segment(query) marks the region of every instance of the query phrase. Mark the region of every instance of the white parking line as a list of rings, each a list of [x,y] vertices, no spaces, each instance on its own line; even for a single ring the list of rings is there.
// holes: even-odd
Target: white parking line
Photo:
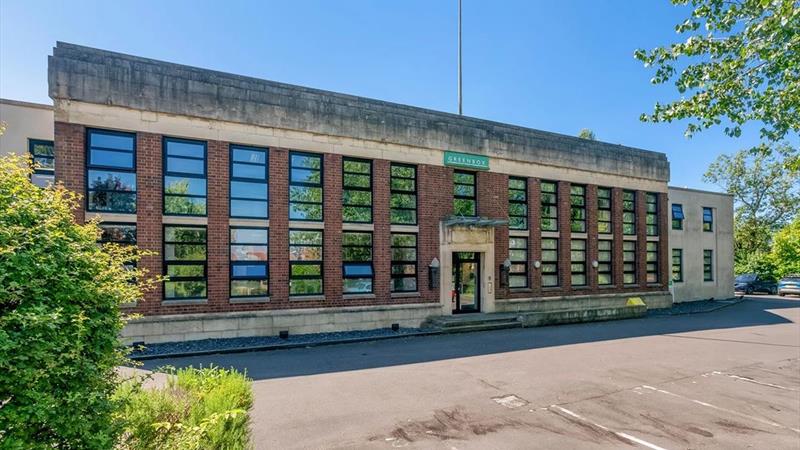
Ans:
[[[787,387],[782,386],[770,383],[762,382],[749,378],[727,373],[716,371],[711,372],[711,374],[716,375],[722,375],[738,380],[752,383],[779,389],[783,390],[794,391],[798,391],[798,389]]]
[[[763,424],[783,429],[787,429],[800,434],[800,429],[785,426],[775,422],[747,415],[734,410],[720,407],[698,400],[687,397],[654,387],[646,385],[641,385],[642,388],[650,390],[674,397],[679,398],[707,407],[745,418]]]
[[[602,425],[589,420],[582,416],[569,410],[557,405],[551,405],[550,408],[555,409],[582,421],[590,424],[605,431],[612,433],[627,441],[647,447],[653,450],[667,450],[662,447],[656,445],[636,437],[623,432],[618,432],[610,429]]]

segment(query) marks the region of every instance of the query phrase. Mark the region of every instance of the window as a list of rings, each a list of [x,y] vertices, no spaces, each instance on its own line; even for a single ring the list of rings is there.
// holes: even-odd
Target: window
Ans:
[[[391,233],[391,288],[392,292],[417,292],[417,235],[409,233]]]
[[[571,262],[571,286],[586,286],[587,282],[586,273],[586,239],[572,239],[571,244],[570,260]]]
[[[509,237],[509,259],[511,263],[508,276],[508,284],[510,288],[528,288],[528,239],[524,237]]]
[[[683,228],[684,213],[681,204],[673,204],[671,209],[672,211],[672,229],[677,230],[682,230]]]
[[[293,229],[289,231],[290,287],[290,295],[317,295],[323,293],[322,263],[323,259],[323,232],[319,230],[301,230]]]
[[[128,223],[120,223],[105,222],[98,224],[101,230],[101,236],[99,240],[100,243],[112,243],[130,245],[136,245],[137,229],[136,224]]]
[[[570,188],[570,203],[571,213],[570,219],[571,231],[582,233],[586,232],[586,213],[585,190],[585,186],[572,185]]]
[[[269,295],[268,236],[268,228],[246,227],[230,227],[230,297],[234,298],[251,297],[262,297]]]
[[[417,225],[417,196],[416,173],[417,171],[415,166],[392,163],[390,169],[390,218],[391,224]]]
[[[291,152],[290,158],[289,203],[289,220],[323,221],[323,192],[322,169],[322,157],[319,155]]]
[[[612,254],[613,256],[613,241],[609,240],[598,240],[598,265],[597,269],[598,277],[598,285],[611,285],[613,281]]]
[[[659,281],[658,276],[658,242],[646,242],[646,283],[656,283]]]
[[[623,215],[622,219],[623,225],[623,235],[636,235],[635,199],[635,193],[632,191],[623,191]]]
[[[165,165],[164,178],[164,214],[202,216],[206,215],[207,209],[207,166],[206,162],[207,150],[205,142],[187,140],[171,138],[164,138]]]
[[[712,232],[713,230],[713,213],[712,208],[703,207],[703,231]]]
[[[372,233],[368,232],[343,232],[342,237],[343,284],[343,291],[345,294],[362,293],[371,293],[373,289],[373,267],[372,260],[373,256],[372,245]]]
[[[54,178],[54,145],[53,141],[34,139],[28,139],[28,149],[34,165],[34,171],[31,179],[33,183],[40,187],[44,187],[53,182]]]
[[[236,145],[230,145],[230,217],[268,219],[268,154],[266,149],[255,148]]]
[[[544,238],[541,242],[542,251],[541,260],[542,287],[554,287],[559,285],[558,276],[558,239]]]
[[[372,161],[343,158],[343,222],[356,223],[372,223]]]
[[[704,281],[713,281],[713,250],[703,250],[703,271]]]
[[[558,227],[557,218],[558,218],[557,201],[557,186],[555,182],[541,181],[541,231],[557,231]]]
[[[636,241],[623,241],[623,284],[636,284]]]
[[[599,187],[597,190],[598,204],[598,233],[605,234],[609,234],[613,232],[612,205],[612,189]]]
[[[658,236],[658,194],[652,193],[646,193],[645,197],[646,199],[646,234],[649,236]]]
[[[510,177],[508,189],[509,206],[509,229],[515,229],[524,230],[528,229],[527,185],[527,180],[523,178]]]
[[[207,298],[207,228],[203,226],[164,226],[164,273],[169,279],[164,282],[164,299],[169,300],[176,300],[202,298]]]
[[[136,213],[136,208],[135,138],[134,134],[100,130],[87,130],[87,211],[123,213]]]
[[[466,216],[477,216],[476,197],[476,178],[475,173],[459,171],[454,171],[454,211],[455,215]]]
[[[677,282],[683,282],[683,266],[682,249],[672,249],[672,265],[671,269],[672,275],[672,281]]]

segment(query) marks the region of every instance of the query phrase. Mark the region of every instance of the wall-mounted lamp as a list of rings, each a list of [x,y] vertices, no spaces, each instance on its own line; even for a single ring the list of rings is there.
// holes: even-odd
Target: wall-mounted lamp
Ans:
[[[600,263],[596,260],[593,260],[591,264],[594,269],[598,268],[599,264]]]
[[[500,266],[500,287],[508,287],[509,283],[508,284],[510,268],[512,264],[510,259],[506,258],[504,262]]]
[[[533,264],[534,268],[539,269],[541,266],[541,262],[537,260],[533,262]]]
[[[429,283],[429,289],[438,289],[439,285],[440,263],[438,259],[434,257],[428,267]]]

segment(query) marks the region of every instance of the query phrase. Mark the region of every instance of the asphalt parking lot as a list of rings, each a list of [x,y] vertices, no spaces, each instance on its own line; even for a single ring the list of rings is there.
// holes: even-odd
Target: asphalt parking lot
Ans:
[[[729,308],[703,314],[652,317],[622,321],[415,338],[311,348],[147,361],[145,367],[218,364],[246,370],[254,380],[255,406],[250,414],[255,448],[430,448],[453,449],[604,448],[741,448],[800,449],[800,299],[757,295]]]

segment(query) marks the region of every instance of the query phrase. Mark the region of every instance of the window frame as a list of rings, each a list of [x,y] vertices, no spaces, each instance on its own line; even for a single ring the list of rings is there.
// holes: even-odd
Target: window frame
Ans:
[[[713,208],[709,207],[702,207],[702,228],[703,232],[715,232],[713,227],[714,223],[713,212]],[[708,214],[709,220],[706,220],[706,211]]]
[[[391,162],[390,165],[390,175],[389,179],[390,183],[390,224],[395,225],[408,225],[412,226],[417,225],[419,221],[418,214],[418,168],[416,165],[403,163]],[[413,195],[414,199],[414,208],[404,207],[392,207],[392,199],[394,195]],[[397,222],[392,220],[392,210],[409,211],[413,211],[414,222]],[[394,179],[409,180],[413,180],[414,186],[413,191],[408,191],[395,189],[392,182]],[[413,170],[414,174],[412,178],[397,176],[393,175],[392,169],[395,167],[409,168]]]
[[[230,143],[229,148],[229,217],[234,218],[264,220],[269,220],[269,203],[270,197],[269,178],[269,163],[270,161],[269,148],[265,147],[259,147]],[[252,178],[237,176],[234,173],[234,164],[242,164],[250,166],[261,166],[263,164],[240,161],[234,161],[234,150],[241,150],[263,152],[265,157],[265,162],[263,165],[265,170],[263,179]],[[233,182],[260,183],[264,185],[266,192],[266,197],[264,200],[240,197],[234,197],[232,186]],[[242,216],[233,214],[233,204],[235,200],[246,201],[262,202],[266,203],[266,216]]]
[[[28,138],[28,154],[30,155],[34,169],[34,174],[41,175],[49,175],[54,176],[55,170],[55,154],[54,141],[52,140]],[[39,145],[49,145],[53,150],[53,155],[37,156],[40,158],[46,158],[52,160],[53,169],[44,169],[35,167],[37,155],[35,154],[34,149]],[[134,147],[135,149],[135,142]]]
[[[268,297],[271,292],[269,257],[270,238],[269,227],[245,226],[231,225],[229,228],[228,252],[229,256],[229,298],[236,299],[242,299]],[[266,246],[267,250],[267,259],[263,261],[259,260],[234,260],[232,251],[234,246],[239,246],[241,245]],[[267,280],[267,292],[263,294],[253,295],[234,295],[233,287],[234,281],[250,281],[254,280],[258,281]],[[233,230],[238,230],[240,229],[266,231],[267,235],[266,243],[260,242],[233,242]],[[265,276],[240,276],[234,275],[234,267],[239,266],[265,266]]]
[[[703,249],[703,282],[714,282],[714,270],[713,249]]]
[[[540,180],[540,231],[553,232],[557,232],[559,228],[558,219],[559,212],[558,207],[559,196],[558,189],[558,182],[547,180]],[[554,228],[544,228],[544,219],[552,220],[554,224]],[[545,216],[545,207],[548,207],[555,213],[552,215]],[[554,200],[553,202],[547,202],[544,200],[546,195],[552,195]],[[544,185],[553,185],[553,191],[544,191]]]
[[[613,189],[608,187],[598,187],[597,192],[598,228],[597,230],[598,234],[612,234],[614,230],[613,209]],[[600,217],[600,211],[608,211],[609,220],[602,220]],[[607,231],[601,231],[600,224],[608,224],[608,228]],[[608,206],[606,207],[601,206],[601,200],[608,200]],[[601,191],[604,192],[609,192],[607,197],[599,195]]]
[[[570,287],[587,288],[589,284],[587,269],[587,257],[588,249],[587,244],[587,239],[580,238],[570,239]],[[573,282],[575,275],[583,275],[584,281],[582,284],[577,284]],[[581,260],[575,260],[572,258],[573,252],[582,252],[583,256]],[[574,248],[575,243],[582,243],[583,248]],[[576,271],[574,267],[577,265],[583,266],[580,270]]]
[[[586,192],[587,188],[585,185],[575,184],[570,184],[570,231],[573,233],[587,233],[587,219]],[[581,194],[574,193],[573,189],[581,189]],[[575,218],[576,212],[581,214],[583,218]],[[579,229],[575,229],[575,225],[579,225]],[[580,204],[575,204],[576,200],[580,202]]]
[[[530,287],[529,278],[529,266],[528,262],[529,258],[529,236],[509,236],[509,260],[511,264],[508,271],[508,287],[511,289],[526,289]],[[512,250],[521,250],[525,252],[525,260],[520,260],[512,259],[511,256]],[[513,286],[511,282],[512,277],[524,279],[524,285]],[[511,247],[511,240],[520,240],[524,242],[524,246],[520,247]],[[518,265],[522,265],[523,269],[522,271],[514,271],[513,268]]]
[[[597,270],[598,278],[597,276],[598,286],[614,286],[614,272],[613,268],[614,254],[614,241],[610,239],[598,239],[598,265]],[[608,275],[609,283],[602,283],[600,280],[600,275]],[[608,253],[608,261],[602,260],[600,255],[604,253]],[[608,249],[601,249],[601,243],[608,243]]]
[[[623,235],[631,236],[635,236],[637,233],[636,226],[637,228],[636,205],[636,191],[630,190],[623,190],[622,194],[623,198],[622,211],[622,229]],[[625,221],[626,213],[630,213],[633,221]],[[626,225],[630,225],[632,228],[632,232],[626,232]],[[626,202],[630,202],[632,206],[630,209],[626,208]],[[626,194],[630,194],[632,199],[628,200],[625,199]]]
[[[659,226],[658,193],[646,192],[645,195],[645,200],[646,214],[645,218],[646,236],[659,236]],[[651,219],[653,223],[651,224]]]
[[[85,197],[86,212],[110,213],[125,214],[136,214],[138,210],[138,187],[137,164],[137,133],[97,128],[86,128],[84,135],[85,139],[84,147],[85,147],[84,175],[85,183]],[[92,170],[133,174],[135,187],[133,191],[125,191],[102,189],[95,189],[91,188],[89,173]],[[113,192],[133,194],[134,202],[134,206],[133,211],[125,211],[105,210],[92,208],[90,200],[91,196],[90,193],[96,191]],[[132,161],[130,168],[125,168],[91,163],[91,152],[93,148],[105,151],[120,153],[130,153]],[[93,133],[121,136],[132,137],[132,151],[128,151],[98,146],[94,148],[91,144],[91,137]]]
[[[390,232],[390,258],[391,262],[390,264],[391,292],[419,292],[419,267],[418,263],[419,255],[419,237],[418,233],[408,232]],[[415,257],[414,261],[394,259],[394,248],[402,249],[405,248],[414,248]],[[408,290],[404,289],[400,290],[395,290],[395,279],[403,279],[407,278],[415,278],[415,290]],[[414,246],[395,246],[393,238],[395,235],[414,236]],[[414,265],[414,273],[413,277],[403,273],[397,274],[392,269],[396,266],[406,266],[409,265]]]
[[[208,141],[180,138],[176,137],[162,136],[162,214],[166,216],[207,217],[208,215]],[[170,142],[193,144],[201,144],[203,148],[203,176],[191,173],[168,171],[168,143]],[[167,186],[166,179],[169,176],[174,177],[198,179],[205,180],[206,184],[205,195],[187,194],[172,194],[165,191]],[[167,205],[166,197],[197,198],[201,198],[205,199],[205,213],[201,214],[173,213],[166,212]],[[184,156],[170,156],[174,158],[197,161],[202,158]]]
[[[541,242],[542,254],[540,259],[541,267],[540,271],[542,276],[541,283],[541,288],[558,288],[561,284],[559,278],[559,264],[560,266],[559,257],[559,238],[541,238]],[[544,259],[544,250],[555,252],[556,256],[554,260]],[[557,284],[545,284],[544,279],[545,276],[554,276]],[[552,241],[556,244],[554,249],[545,249],[544,244],[547,241]],[[546,265],[551,265],[555,268],[552,271],[545,268]]]
[[[683,249],[679,248],[673,248],[671,252],[672,261],[671,262],[671,280],[676,283],[683,282]],[[676,258],[678,258],[678,263],[676,266]]]
[[[360,158],[344,157],[342,160],[342,223],[364,223],[369,224],[374,222],[374,167],[373,160]],[[348,220],[345,216],[345,208],[349,207],[362,208],[366,209],[366,205],[348,204],[345,203],[345,191],[369,192],[370,196],[370,202],[369,206],[370,216],[368,221]],[[369,187],[365,188],[356,186],[346,186],[346,175],[365,175],[364,173],[356,172],[348,172],[345,167],[345,163],[348,162],[365,163],[369,166]]]
[[[194,276],[186,276],[170,277],[170,279],[162,282],[162,301],[208,300],[208,225],[163,224],[162,225],[162,275],[167,276],[170,265],[187,265],[202,266],[204,275],[202,277]],[[205,259],[202,261],[195,260],[175,261],[168,261],[166,258],[166,247],[170,244],[199,245],[201,244],[205,246]],[[203,297],[167,297],[166,283],[182,281],[202,281],[205,283],[206,295]],[[168,241],[166,230],[169,228],[189,228],[206,230],[206,238],[204,242],[196,241]]]
[[[638,284],[638,265],[637,260],[638,242],[634,240],[624,240],[623,243],[623,286],[632,286]],[[628,282],[625,279],[627,275],[632,275],[632,281]],[[633,249],[626,249],[626,244],[631,244]],[[628,260],[627,256],[632,256],[632,259]],[[632,270],[628,270],[627,267],[632,267]]]
[[[508,179],[508,191],[509,213],[509,229],[518,230],[529,230],[528,216],[529,214],[528,201],[528,181],[526,177],[518,177],[510,176]],[[522,205],[524,211],[524,215],[512,214],[511,211],[511,204],[518,205]],[[523,199],[521,200],[512,199],[511,193],[512,191],[517,192],[523,192]],[[516,218],[521,218],[523,225],[520,227],[512,225],[511,217]],[[511,184],[514,181],[523,182],[523,189],[512,188]]]
[[[685,215],[683,211],[683,207],[682,204],[673,203],[671,206],[671,210],[672,230],[683,230],[683,223],[685,219]],[[680,216],[681,217],[676,217],[676,206]]]
[[[325,286],[324,277],[325,273],[324,268],[324,252],[325,234],[323,229],[293,228],[289,228],[288,232],[289,254],[289,297],[317,296],[324,295],[324,290]],[[312,293],[291,294],[291,281],[296,280],[311,280],[320,279],[320,291]],[[298,244],[291,244],[291,235],[293,231],[306,232],[311,232],[320,233],[321,241],[320,245]],[[292,260],[292,247],[320,247],[320,260]],[[303,275],[295,276],[292,273],[292,267],[296,265],[318,265],[320,270],[320,276]]]
[[[645,251],[645,262],[646,266],[645,277],[645,282],[648,284],[655,284],[660,282],[659,272],[658,268],[659,264],[658,258],[659,258],[659,241],[647,241]],[[651,261],[651,256],[654,258]]]
[[[343,230],[341,239],[342,271],[343,284],[342,282],[342,291],[343,295],[361,295],[372,294],[374,291],[375,273],[374,266],[374,233],[370,231]],[[369,262],[355,260],[345,259],[345,248],[368,248],[370,256]],[[344,281],[348,279],[370,279],[370,289],[367,291],[347,291]],[[345,234],[360,234],[369,236],[369,245],[357,244],[345,244]],[[370,276],[358,275],[347,275],[347,266],[360,267],[369,267],[370,271]]]
[[[319,153],[296,151],[290,151],[288,155],[288,202],[288,221],[318,222],[324,222],[325,215],[325,211],[324,166],[324,154]],[[291,200],[291,190],[292,186],[311,187],[319,187],[321,192],[321,198],[319,203],[315,202],[295,201]],[[296,218],[291,217],[293,203],[319,205],[320,207],[320,219]],[[303,182],[296,182],[292,180],[292,169],[315,170],[319,170],[320,176],[320,180],[319,184]],[[317,158],[321,161],[319,169],[309,169],[305,167],[295,167],[292,163],[292,155]]]
[[[456,214],[455,204],[456,200],[471,200],[474,206],[474,214],[465,216],[463,217],[478,217],[477,184],[477,174],[476,172],[461,170],[454,170],[453,183],[453,212]],[[472,196],[468,196],[456,194],[456,186],[472,186]],[[456,174],[470,175],[474,182],[471,184],[460,183],[456,181]]]

